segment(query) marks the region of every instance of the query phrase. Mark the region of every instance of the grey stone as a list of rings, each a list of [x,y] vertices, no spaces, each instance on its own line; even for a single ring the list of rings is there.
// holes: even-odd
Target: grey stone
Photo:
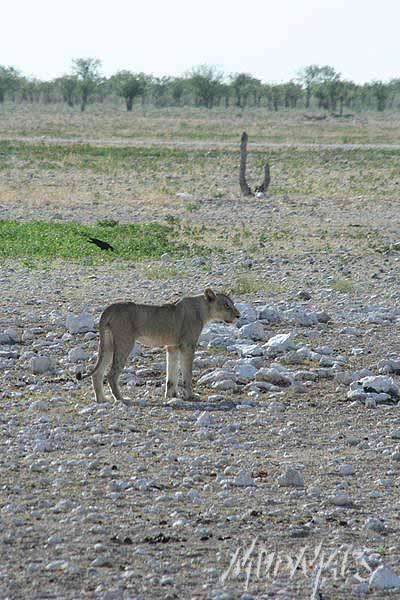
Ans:
[[[400,577],[394,572],[392,568],[386,565],[381,565],[371,575],[369,580],[369,584],[372,589],[400,589]]]
[[[41,356],[39,355],[32,358],[30,362],[30,368],[34,374],[43,374],[47,372],[51,372],[55,370],[56,364],[54,358],[46,356]]]
[[[67,315],[66,326],[69,332],[73,334],[80,333],[86,333],[95,329],[95,325],[93,317],[88,313],[83,312],[79,315],[75,315],[71,313]]]

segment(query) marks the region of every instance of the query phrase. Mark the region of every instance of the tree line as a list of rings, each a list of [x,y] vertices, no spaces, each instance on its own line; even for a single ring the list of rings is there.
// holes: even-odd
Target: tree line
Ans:
[[[222,107],[235,107],[242,110],[248,107],[266,107],[272,111],[301,108],[308,109],[316,108],[343,116],[345,109],[353,111],[400,109],[400,78],[388,82],[376,81],[360,85],[345,79],[330,66],[310,65],[302,69],[296,78],[285,83],[265,83],[250,74],[238,73],[227,76],[215,66],[203,65],[193,68],[183,77],[157,77],[122,69],[109,78],[102,76],[100,60],[92,58],[73,59],[70,73],[48,81],[27,77],[12,67],[0,66],[0,106],[5,101],[49,104],[63,102],[72,108],[76,106],[83,112],[89,103],[96,102],[100,103],[117,96],[123,99],[127,110],[131,112],[135,103],[160,107],[173,106]]]

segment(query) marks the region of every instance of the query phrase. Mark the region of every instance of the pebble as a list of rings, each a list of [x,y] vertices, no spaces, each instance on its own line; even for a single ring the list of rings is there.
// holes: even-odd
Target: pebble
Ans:
[[[204,411],[203,411],[197,419],[196,421],[196,425],[200,427],[214,427],[215,425],[215,419],[213,415],[208,412]]]
[[[343,507],[349,507],[353,506],[353,502],[350,497],[343,492],[340,491],[330,497],[330,501],[333,505]]]
[[[371,517],[366,520],[366,521],[365,525],[366,529],[379,533],[381,533],[385,530],[385,526],[383,522],[380,519]]]
[[[256,484],[250,475],[250,474],[243,470],[241,470],[238,474],[232,481],[232,485],[236,487],[251,487],[256,485]]]
[[[90,355],[82,346],[78,346],[74,348],[73,348],[69,351],[68,356],[69,360],[73,362],[78,362],[83,360],[87,360],[90,356]]]
[[[43,356],[36,356],[31,359],[30,364],[31,371],[35,374],[43,374],[49,372],[53,372],[56,367],[55,359],[53,357]]]
[[[352,465],[348,464],[343,464],[339,466],[339,474],[343,476],[350,476],[354,475],[354,468]]]
[[[71,313],[67,315],[66,322],[66,327],[68,331],[72,334],[82,333],[86,333],[95,329],[95,325],[94,320],[91,314],[84,312],[78,315],[75,315]]]
[[[304,477],[302,472],[298,469],[289,465],[286,469],[285,473],[278,477],[278,483],[280,486],[297,487],[304,487]]]
[[[289,333],[287,334],[279,334],[274,336],[269,339],[265,345],[265,347],[269,348],[277,352],[287,352],[285,351],[296,349],[296,346],[294,342],[294,333]]]

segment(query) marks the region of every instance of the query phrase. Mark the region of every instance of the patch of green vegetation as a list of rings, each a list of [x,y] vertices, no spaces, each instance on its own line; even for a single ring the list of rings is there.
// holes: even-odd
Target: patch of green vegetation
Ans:
[[[162,280],[166,281],[172,279],[178,279],[184,277],[186,273],[174,266],[154,266],[147,272],[147,278],[150,280]]]
[[[179,217],[176,216],[171,214],[169,214],[165,216],[165,221],[171,226],[179,225],[180,224],[180,220]]]
[[[110,174],[118,178],[120,172],[124,178],[128,171],[136,176],[135,191],[149,193],[149,183],[151,179],[151,190],[167,196],[175,196],[177,184],[183,177],[198,181],[199,194],[217,199],[239,191],[235,174],[240,159],[239,147],[232,149],[185,149],[162,146],[141,147],[101,146],[86,144],[56,144],[2,141],[0,143],[0,170],[37,171],[88,171],[105,175]],[[306,196],[326,198],[359,198],[372,199],[379,195],[398,197],[397,183],[400,176],[399,162],[400,151],[377,149],[345,149],[276,148],[268,150],[268,158],[271,168],[271,194],[287,195],[291,198]],[[265,150],[252,149],[249,155],[249,169],[255,173],[262,172],[266,157]],[[289,240],[294,233],[281,228],[275,239]],[[189,203],[187,210],[197,210],[195,203]],[[220,182],[222,172],[230,175],[223,177],[224,187]],[[215,189],[215,178],[220,186]],[[170,181],[171,172],[176,179]]]
[[[127,260],[158,259],[164,252],[176,257],[188,255],[191,249],[187,243],[174,241],[175,231],[171,226],[156,223],[134,224],[123,225],[119,224],[104,224],[92,226],[85,226],[75,222],[63,223],[51,223],[42,221],[22,222],[2,220],[0,224],[0,258],[23,258],[27,265],[31,265],[33,260],[51,260],[59,258],[70,260],[90,260],[94,262],[101,260],[123,259]],[[113,247],[114,251],[100,249],[94,244],[89,242],[89,237],[93,237],[109,243]]]
[[[185,209],[186,211],[191,212],[197,211],[200,210],[201,206],[199,203],[194,202],[190,202],[186,204]]]
[[[352,292],[355,288],[355,282],[350,279],[342,278],[338,278],[336,279],[330,283],[330,286],[334,291],[342,293],[347,293]]]
[[[234,289],[235,293],[240,294],[251,294],[259,292],[265,293],[266,295],[283,293],[286,289],[284,286],[278,283],[274,283],[260,278],[254,275],[239,275],[236,279],[234,283]]]
[[[119,221],[114,219],[101,219],[96,222],[96,225],[100,227],[116,227],[119,223]]]

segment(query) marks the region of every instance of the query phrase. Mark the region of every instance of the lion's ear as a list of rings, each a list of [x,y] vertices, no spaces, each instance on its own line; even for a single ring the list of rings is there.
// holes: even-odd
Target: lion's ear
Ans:
[[[225,295],[229,297],[231,297],[232,293],[233,295],[233,290],[228,290],[224,292],[224,296]]]
[[[216,299],[216,295],[215,294],[211,288],[207,288],[204,292],[204,295],[206,299],[210,302],[214,301]]]

